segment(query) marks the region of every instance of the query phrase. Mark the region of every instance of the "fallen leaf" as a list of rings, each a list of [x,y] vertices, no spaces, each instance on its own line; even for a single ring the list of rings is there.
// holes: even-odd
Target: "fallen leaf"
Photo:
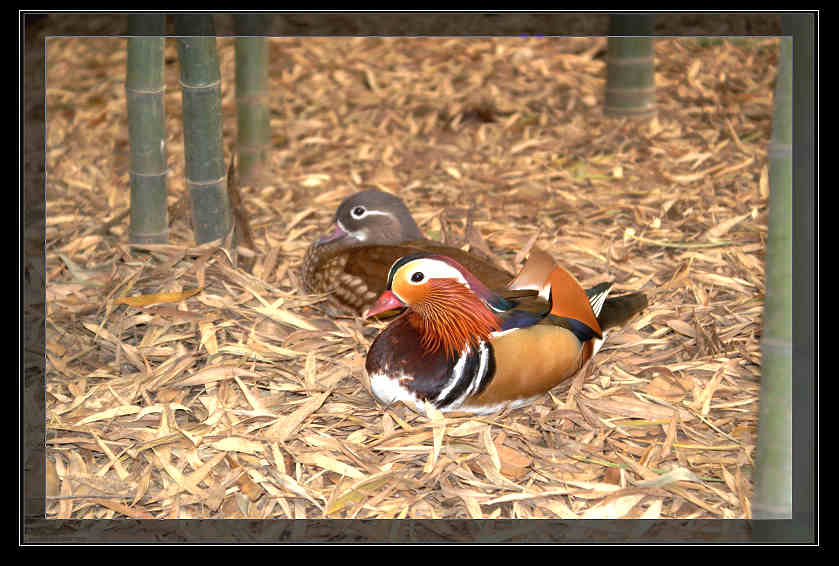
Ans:
[[[243,470],[237,482],[242,493],[246,495],[252,503],[261,497],[264,491],[257,483],[255,483],[246,470]],[[228,454],[227,460],[232,469],[234,470],[238,468],[241,469],[241,465],[232,457]]]
[[[99,412],[82,419],[75,424],[77,426],[103,420],[109,420],[116,417],[134,414],[140,411],[140,407],[133,405],[121,405],[105,411]]]
[[[265,437],[270,439],[279,443],[285,442],[302,422],[322,405],[325,400],[331,392],[330,391],[314,396],[308,400],[292,413],[281,418],[265,429]]]
[[[692,338],[696,338],[695,328],[688,323],[678,319],[667,320],[667,325],[672,329],[678,333],[686,336]]]
[[[263,444],[260,442],[247,439],[241,437],[231,436],[208,444],[218,450],[226,452],[240,452],[254,455],[262,453],[264,449]]]
[[[673,483],[677,481],[688,481],[701,483],[701,480],[691,471],[686,468],[681,467],[677,467],[669,472],[660,475],[659,477],[647,480],[642,480],[635,482],[631,482],[635,485],[641,487],[659,487]]]
[[[141,295],[129,297],[122,297],[115,300],[115,304],[124,304],[137,307],[143,307],[160,303],[169,303],[182,301],[199,293],[201,288],[172,293],[162,293],[147,295]]]
[[[386,471],[380,474],[362,479],[333,500],[327,509],[327,514],[335,513],[348,506],[358,504],[371,494],[377,491],[387,483],[394,474],[394,471]]]
[[[321,330],[303,318],[287,310],[270,306],[266,306],[264,307],[256,307],[254,310],[270,318],[275,321],[288,324],[304,330],[317,331]]]
[[[358,469],[350,465],[346,464],[328,456],[324,453],[313,453],[309,454],[297,454],[297,461],[304,464],[314,465],[327,470],[349,477],[356,479],[362,479],[368,477],[365,473]]]
[[[682,400],[687,395],[687,391],[679,385],[661,376],[656,376],[650,381],[644,389],[644,392],[654,397],[674,403]]]
[[[625,517],[629,512],[645,495],[643,494],[631,494],[606,500],[605,502],[590,508],[581,515],[582,518],[593,519],[615,519]]]
[[[500,463],[500,473],[509,478],[515,480],[519,479],[526,475],[531,464],[531,458],[515,449],[503,444],[504,436],[503,432],[494,439],[494,444]]]
[[[751,212],[738,216],[729,219],[708,230],[705,235],[709,239],[718,239],[732,229],[732,228],[743,220],[751,216]]]
[[[445,420],[441,412],[426,400],[425,405],[426,414],[433,424],[432,432],[433,438],[433,447],[428,459],[424,468],[424,473],[430,473],[435,467],[442,449],[442,442],[446,432]]]
[[[203,385],[208,383],[230,379],[237,377],[257,377],[262,375],[258,373],[236,367],[221,366],[206,368],[197,372],[175,385],[183,387],[197,385]]]

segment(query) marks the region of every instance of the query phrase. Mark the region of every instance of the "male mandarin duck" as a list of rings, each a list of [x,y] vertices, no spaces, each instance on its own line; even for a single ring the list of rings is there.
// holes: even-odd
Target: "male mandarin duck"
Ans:
[[[424,415],[426,401],[442,412],[460,411],[487,414],[527,404],[578,372],[599,348],[607,329],[623,324],[647,305],[647,297],[641,292],[606,299],[613,284],[603,283],[586,292],[569,272],[555,263],[550,255],[538,249],[533,252],[519,275],[505,290],[494,291],[456,260],[439,254],[417,253],[398,259],[389,270],[385,290],[364,317],[402,307],[408,307],[378,335],[370,347],[365,364],[373,395],[386,406],[399,400]]]
[[[370,306],[385,289],[389,267],[400,257],[421,252],[440,254],[453,258],[487,284],[494,288],[501,288],[512,279],[513,275],[485,260],[453,246],[448,246],[425,238],[403,201],[394,195],[373,188],[353,194],[340,204],[335,215],[333,231],[312,244],[305,254],[301,271],[303,288],[307,293],[320,293],[331,292],[334,299],[343,306],[358,313]]]

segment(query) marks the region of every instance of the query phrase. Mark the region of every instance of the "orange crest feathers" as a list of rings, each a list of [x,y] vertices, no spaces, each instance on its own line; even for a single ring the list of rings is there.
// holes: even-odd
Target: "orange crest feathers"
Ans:
[[[430,282],[430,291],[424,300],[412,306],[412,312],[410,319],[419,332],[421,344],[425,350],[432,353],[442,348],[450,359],[455,359],[468,344],[475,348],[480,340],[488,340],[491,332],[501,330],[499,320],[476,295],[455,279],[436,279]]]

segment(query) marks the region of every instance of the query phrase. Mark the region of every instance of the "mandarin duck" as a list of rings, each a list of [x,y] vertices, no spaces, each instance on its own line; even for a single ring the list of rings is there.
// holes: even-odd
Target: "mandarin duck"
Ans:
[[[389,267],[400,257],[422,252],[444,255],[454,259],[491,287],[501,288],[514,277],[511,273],[461,249],[425,238],[404,202],[394,195],[373,188],[351,195],[340,204],[334,217],[332,232],[311,244],[305,254],[301,271],[302,287],[308,293],[329,293],[338,304],[357,313],[370,306],[385,289]]]
[[[613,285],[605,282],[585,292],[570,272],[555,263],[548,253],[535,249],[518,276],[503,290],[493,290],[456,260],[439,254],[417,253],[398,259],[389,270],[385,290],[364,317],[397,308],[408,307],[373,340],[365,362],[371,392],[385,407],[399,400],[423,415],[426,401],[442,412],[461,411],[477,414],[487,414],[529,403],[579,371],[601,345],[607,329],[620,325],[647,306],[647,296],[639,292],[606,299]]]

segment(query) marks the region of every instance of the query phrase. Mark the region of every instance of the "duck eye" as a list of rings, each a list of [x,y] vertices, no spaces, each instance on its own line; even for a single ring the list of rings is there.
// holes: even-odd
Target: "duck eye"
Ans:
[[[361,218],[366,212],[366,211],[365,207],[361,206],[356,206],[352,211],[351,213],[353,217],[357,218]]]
[[[417,283],[422,282],[425,276],[422,272],[416,272],[412,274],[411,279],[412,282]]]

